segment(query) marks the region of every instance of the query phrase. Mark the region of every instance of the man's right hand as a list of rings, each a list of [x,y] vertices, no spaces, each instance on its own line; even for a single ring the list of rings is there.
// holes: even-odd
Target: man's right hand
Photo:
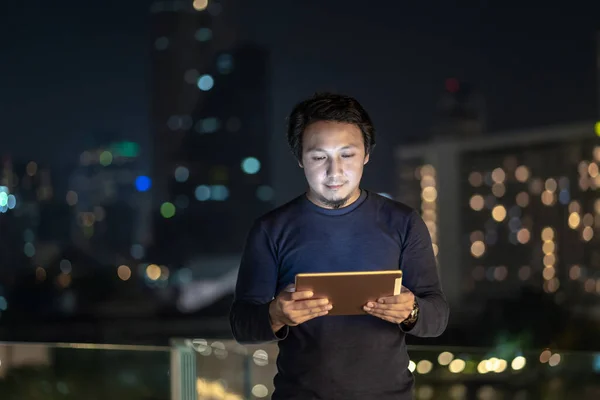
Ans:
[[[309,320],[317,317],[326,315],[332,307],[329,303],[329,299],[312,299],[313,293],[309,291],[299,291],[301,292],[289,291],[294,285],[289,285],[286,289],[282,290],[280,294],[270,303],[269,310],[273,332],[277,332],[286,325],[291,326],[296,326]]]

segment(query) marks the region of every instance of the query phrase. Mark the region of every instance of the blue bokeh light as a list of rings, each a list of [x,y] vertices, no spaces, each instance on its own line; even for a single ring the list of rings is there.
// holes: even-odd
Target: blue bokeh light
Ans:
[[[152,183],[151,179],[147,176],[138,176],[135,181],[135,185],[137,190],[140,192],[144,192],[148,191],[151,187]]]
[[[255,174],[260,171],[261,165],[261,164],[259,160],[253,157],[248,157],[243,160],[241,164],[242,170],[247,174]]]
[[[200,76],[197,83],[198,88],[203,91],[208,91],[212,89],[214,85],[214,80],[212,76],[207,74]]]

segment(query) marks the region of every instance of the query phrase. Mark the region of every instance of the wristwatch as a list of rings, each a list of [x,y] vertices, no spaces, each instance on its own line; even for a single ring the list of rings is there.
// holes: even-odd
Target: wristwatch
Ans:
[[[409,326],[413,325],[417,321],[419,313],[419,308],[418,303],[416,297],[413,304],[413,308],[411,312],[407,318],[403,321],[402,320],[402,324]]]

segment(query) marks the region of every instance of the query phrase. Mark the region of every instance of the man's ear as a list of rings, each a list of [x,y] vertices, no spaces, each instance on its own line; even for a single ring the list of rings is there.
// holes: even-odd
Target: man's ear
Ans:
[[[301,160],[298,160],[298,163],[299,167],[303,169],[304,168],[302,163]]]
[[[365,157],[363,165],[365,165],[369,162],[370,156],[370,154],[367,154]]]

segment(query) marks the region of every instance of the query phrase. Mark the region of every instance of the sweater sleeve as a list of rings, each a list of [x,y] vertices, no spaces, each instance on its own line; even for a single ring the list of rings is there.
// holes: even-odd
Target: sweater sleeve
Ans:
[[[245,344],[270,342],[284,339],[287,335],[289,328],[286,326],[276,333],[272,331],[269,313],[269,305],[276,294],[278,271],[275,248],[267,233],[258,220],[252,227],[247,238],[241,261],[234,296],[234,300],[230,312],[230,324],[234,338],[240,343]]]
[[[441,286],[429,231],[423,220],[414,210],[408,220],[400,262],[400,266],[403,272],[403,286],[412,291],[419,306],[419,314],[417,320],[413,326],[409,328],[404,327],[400,324],[401,330],[418,337],[436,337],[441,335],[447,327],[449,316],[449,307]]]

